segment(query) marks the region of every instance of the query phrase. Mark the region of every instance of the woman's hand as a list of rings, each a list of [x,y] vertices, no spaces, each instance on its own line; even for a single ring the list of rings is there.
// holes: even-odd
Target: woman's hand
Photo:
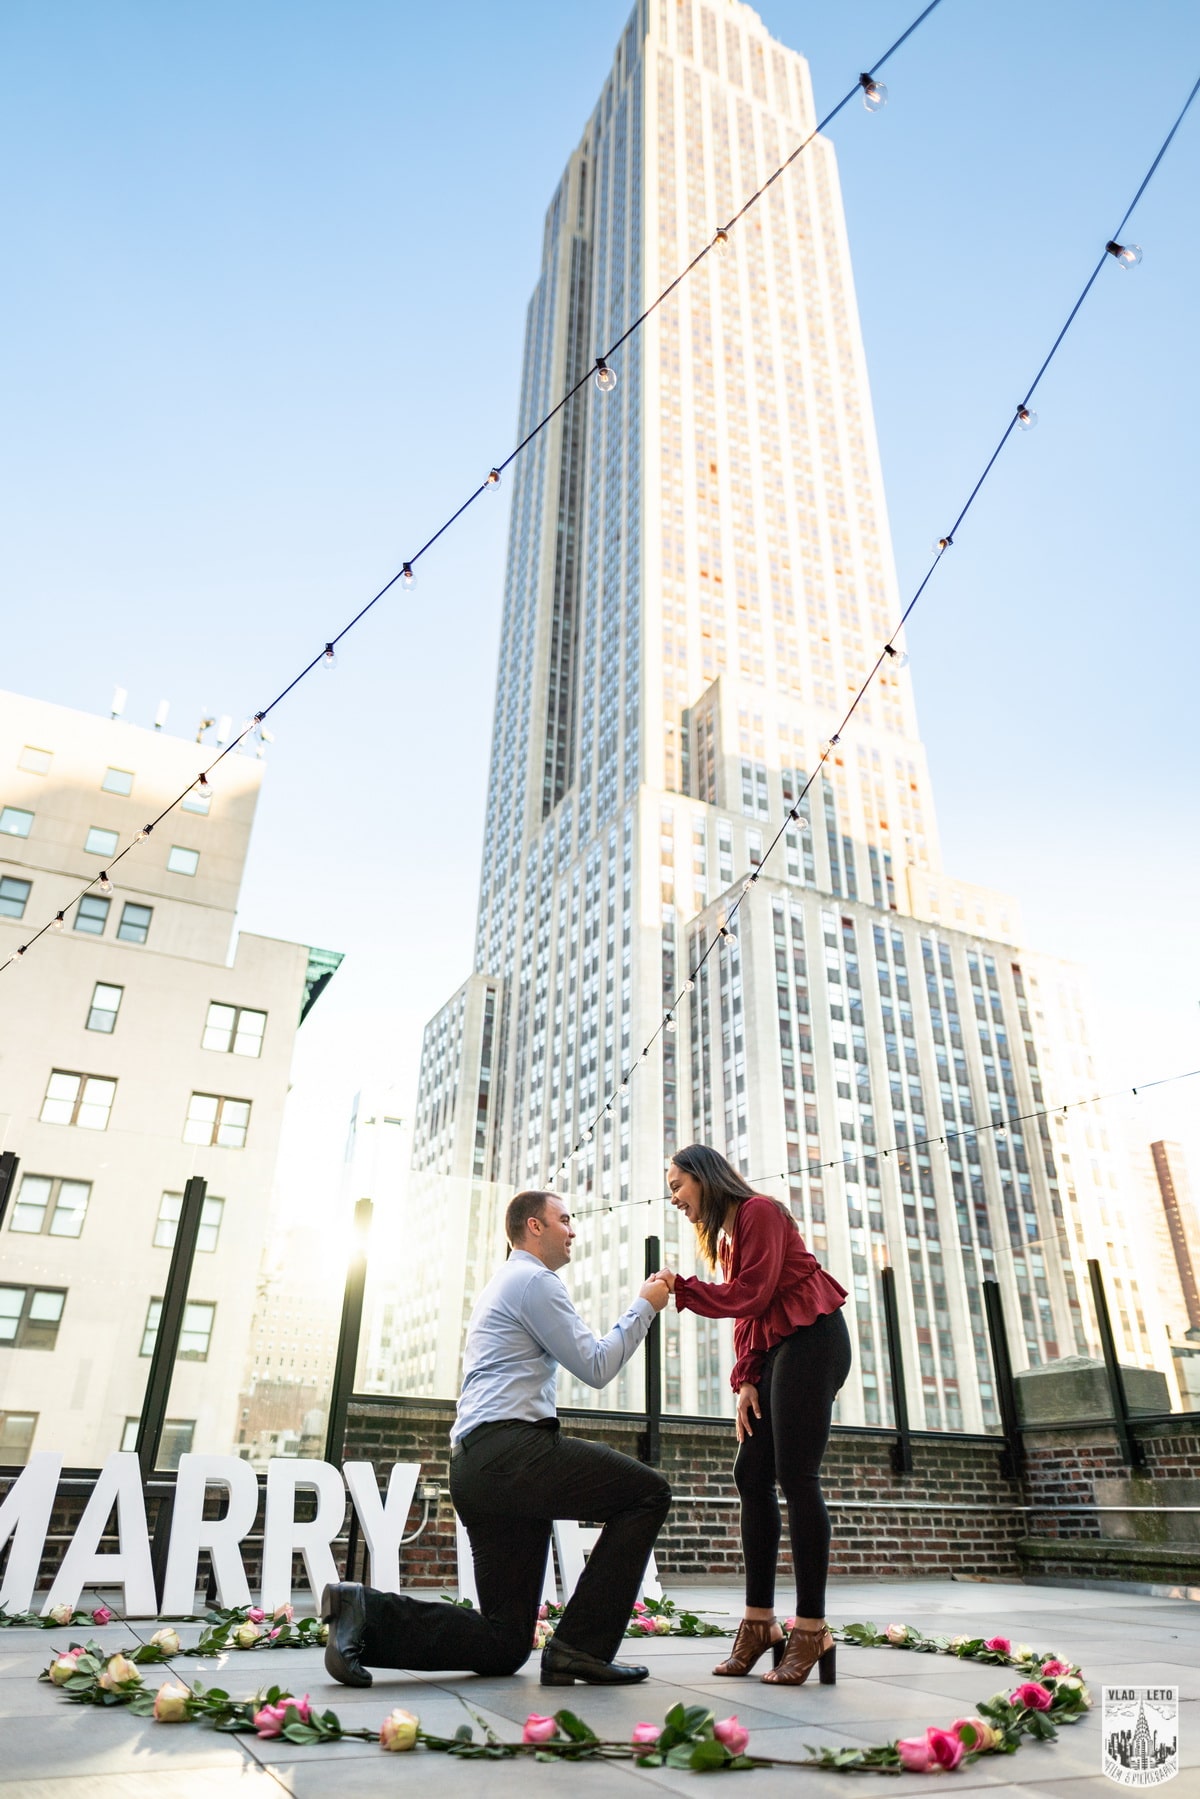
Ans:
[[[673,1294],[675,1287],[676,1273],[664,1267],[653,1276],[655,1280],[663,1282],[667,1287],[669,1292]]]
[[[746,1383],[741,1386],[738,1395],[735,1422],[737,1441],[741,1444],[754,1434],[750,1418],[761,1419],[761,1413],[757,1385]]]

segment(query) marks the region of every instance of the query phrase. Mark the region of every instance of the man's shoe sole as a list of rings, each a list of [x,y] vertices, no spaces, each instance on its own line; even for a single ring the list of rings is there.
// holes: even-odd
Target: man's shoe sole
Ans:
[[[325,1647],[324,1663],[326,1671],[333,1679],[348,1687],[369,1688],[374,1682],[369,1670],[352,1668],[345,1660],[335,1641],[335,1628],[341,1607],[341,1596],[340,1585],[327,1585],[322,1594],[320,1612],[321,1619],[328,1626],[329,1634]]]
[[[606,1677],[591,1680],[585,1675],[556,1672],[549,1672],[542,1670],[540,1681],[543,1686],[572,1686],[577,1683],[588,1685],[627,1685],[638,1684],[648,1678],[648,1670],[640,1671],[632,1676]]]

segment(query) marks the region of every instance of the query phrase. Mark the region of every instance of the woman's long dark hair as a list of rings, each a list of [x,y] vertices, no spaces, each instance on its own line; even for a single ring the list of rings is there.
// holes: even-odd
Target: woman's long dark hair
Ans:
[[[718,1266],[718,1245],[726,1214],[731,1204],[737,1204],[754,1195],[754,1190],[723,1155],[708,1146],[697,1144],[677,1150],[671,1159],[674,1165],[697,1181],[701,1192],[700,1213],[696,1226],[701,1251],[710,1268]]]

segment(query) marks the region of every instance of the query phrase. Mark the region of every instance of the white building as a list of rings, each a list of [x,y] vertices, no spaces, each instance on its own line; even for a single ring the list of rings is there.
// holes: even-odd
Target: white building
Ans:
[[[77,905],[74,897],[212,761],[212,748],[20,696],[0,694],[0,962],[61,909],[64,921],[0,974],[0,1146],[20,1159],[0,1245],[0,1463],[23,1462],[31,1447],[62,1450],[70,1466],[93,1466],[117,1446],[132,1447],[185,1182],[200,1174],[208,1186],[161,1458],[168,1465],[185,1449],[229,1451],[233,1441],[295,1033],[308,1002],[341,957],[293,943],[235,932],[235,915],[263,766],[250,755],[230,755],[213,776],[211,797],[194,792],[112,871],[111,893],[94,884]]]
[[[611,359],[615,389],[588,383],[515,465],[474,976],[427,1029],[414,1137],[414,1166],[442,1179],[543,1186],[606,1105],[561,1187],[583,1223],[572,1286],[595,1324],[611,1323],[641,1275],[644,1235],[660,1232],[670,1260],[691,1268],[691,1237],[662,1205],[664,1161],[680,1143],[711,1142],[766,1190],[787,1198],[808,1240],[850,1290],[856,1362],[840,1415],[876,1423],[887,1415],[877,1271],[885,1258],[898,1268],[913,1424],[976,1428],[997,1422],[979,1282],[993,1273],[1002,1285],[1017,1364],[1087,1351],[1094,1342],[1084,1254],[1128,1241],[1137,1200],[1114,1190],[1099,1117],[1018,1119],[1094,1090],[1072,974],[1021,945],[1011,904],[942,872],[930,779],[898,642],[777,851],[762,858],[901,614],[833,146],[819,139]],[[598,100],[546,212],[542,270],[528,310],[518,436],[523,437],[713,236],[816,123],[807,65],[737,0],[637,0]],[[686,1412],[727,1407],[728,1329],[667,1313],[665,1402]],[[499,1253],[495,1239],[439,1263],[447,1310]],[[656,1027],[752,874],[730,943],[712,952],[668,1031]],[[1129,1357],[1154,1360],[1155,1334],[1135,1300],[1116,1317]],[[641,1374],[627,1369],[602,1403],[636,1406]],[[486,1084],[481,1022],[493,1008]]]

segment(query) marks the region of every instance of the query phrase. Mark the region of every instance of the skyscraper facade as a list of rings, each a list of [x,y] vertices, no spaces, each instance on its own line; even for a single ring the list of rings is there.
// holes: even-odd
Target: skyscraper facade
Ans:
[[[681,1142],[712,1142],[759,1186],[789,1203],[811,1245],[848,1287],[858,1355],[841,1416],[879,1423],[889,1415],[877,1274],[886,1261],[898,1269],[915,1422],[975,1429],[996,1422],[980,1281],[1001,1280],[1017,1364],[1089,1350],[1084,1260],[1096,1207],[1108,1202],[1115,1243],[1130,1233],[1094,1118],[1013,1120],[1089,1089],[1086,1041],[1071,972],[1021,949],[1012,904],[942,872],[930,779],[895,621],[900,611],[834,149],[818,138],[663,305],[609,359],[616,387],[587,383],[515,465],[474,973],[427,1029],[414,1133],[414,1168],[499,1189],[546,1184],[600,1111],[604,1114],[556,1184],[582,1220],[572,1286],[597,1324],[615,1314],[641,1272],[643,1236],[657,1231],[672,1262],[692,1267],[690,1236],[663,1202],[665,1161]],[[807,64],[736,0],[637,0],[596,106],[546,212],[541,272],[528,309],[518,432],[523,437],[717,232],[816,122]],[[686,1411],[725,1409],[729,1327],[666,1314],[665,1400]],[[778,847],[765,853],[884,644],[894,648]],[[1124,1350],[1152,1360],[1155,1326],[1135,1282]],[[758,877],[665,1031],[655,1030],[753,873]],[[624,1372],[614,1403],[637,1404],[636,1371]],[[473,1241],[467,1256],[490,1266],[497,1245]]]

